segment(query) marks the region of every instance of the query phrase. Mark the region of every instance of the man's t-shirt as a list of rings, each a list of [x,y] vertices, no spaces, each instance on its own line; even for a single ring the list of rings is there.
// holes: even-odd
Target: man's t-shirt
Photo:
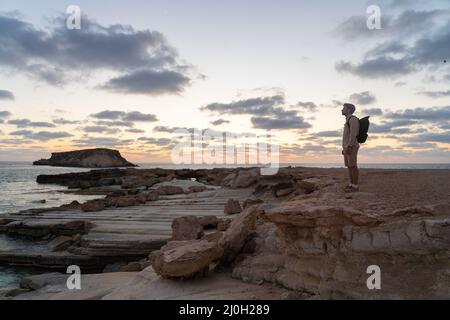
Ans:
[[[357,140],[357,136],[359,132],[359,120],[356,116],[352,115],[347,117],[346,118],[346,122],[344,126],[343,137],[342,145],[344,149],[350,146],[360,147],[359,146],[359,144]]]

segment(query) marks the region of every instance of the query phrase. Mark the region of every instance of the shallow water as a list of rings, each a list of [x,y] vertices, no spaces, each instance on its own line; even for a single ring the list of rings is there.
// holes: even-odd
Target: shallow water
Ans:
[[[84,196],[62,193],[68,188],[56,185],[44,185],[36,183],[37,176],[43,174],[58,174],[72,172],[78,172],[89,171],[89,169],[33,166],[31,163],[21,162],[0,162],[0,215],[7,213],[12,213],[33,208],[40,208],[55,207],[75,201],[83,202],[91,199],[98,198],[98,196]],[[0,265],[0,288],[13,287],[18,287],[22,277],[27,275],[43,273],[45,270],[26,267],[10,266]],[[16,238],[13,238],[0,234],[0,249],[19,249],[24,246],[32,246],[37,249],[40,245],[37,243]],[[45,203],[40,202],[45,199]]]
[[[13,266],[15,267],[4,266],[0,266],[0,288],[16,288],[20,286],[20,282],[23,277],[34,274],[38,274],[40,272],[35,269],[27,267],[21,267]]]
[[[6,288],[19,287],[22,277],[29,275],[43,273],[45,270],[30,267],[12,266],[0,265],[0,288]],[[0,234],[0,249],[14,249],[19,250],[25,246],[32,246],[37,249],[44,244],[37,243],[30,240],[26,240],[7,236],[3,234]]]
[[[40,184],[36,183],[37,176],[43,174],[58,174],[72,172],[81,172],[90,170],[88,169],[33,166],[31,163],[19,162],[0,162],[0,214],[17,212],[23,210],[34,208],[45,208],[58,206],[69,203],[75,200],[80,202],[99,197],[91,196],[84,196],[62,193],[68,188],[56,185]]]

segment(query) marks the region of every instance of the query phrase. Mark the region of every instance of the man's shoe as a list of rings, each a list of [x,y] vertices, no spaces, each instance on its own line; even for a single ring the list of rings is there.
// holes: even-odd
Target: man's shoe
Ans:
[[[350,186],[346,186],[344,189],[345,192],[348,193],[353,192],[357,192],[359,191],[359,187]]]

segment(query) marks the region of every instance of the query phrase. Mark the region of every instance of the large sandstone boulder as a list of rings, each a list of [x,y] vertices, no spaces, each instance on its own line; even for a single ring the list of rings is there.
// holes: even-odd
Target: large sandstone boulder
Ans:
[[[108,207],[116,207],[117,205],[117,204],[119,197],[113,196],[107,196],[107,198],[106,196],[104,200],[105,202],[105,206]]]
[[[201,216],[203,217],[199,217],[198,220],[204,229],[210,229],[215,228],[218,226],[219,220],[216,216]]]
[[[141,204],[145,204],[147,200],[147,194],[143,193],[138,193],[135,197],[136,203]]]
[[[147,188],[151,187],[155,184],[159,182],[159,179],[156,177],[152,177],[137,175],[133,175],[135,176],[126,176],[122,178],[121,187],[124,189],[131,189],[144,187]]]
[[[246,199],[243,204],[243,208],[246,209],[248,207],[253,206],[251,205],[256,205],[260,204],[264,202],[262,199]]]
[[[252,168],[254,169],[246,170],[240,170],[235,178],[231,183],[231,188],[246,188],[254,184],[258,181],[258,177],[260,176],[260,169],[258,168]]]
[[[241,213],[235,217],[218,242],[219,246],[224,249],[224,254],[221,260],[226,263],[232,262],[242,249],[245,245],[246,241],[255,228],[255,225],[259,215],[260,215],[264,212],[255,206],[248,208]]]
[[[86,212],[94,212],[103,210],[106,206],[106,204],[105,200],[101,199],[97,199],[99,200],[91,200],[86,202],[81,205],[81,210],[85,211]]]
[[[78,235],[76,235],[71,237],[67,236],[59,236],[52,240],[48,245],[51,249],[54,252],[61,251],[65,250],[75,243],[79,242],[81,237]]]
[[[199,274],[204,274],[216,267],[218,259],[222,256],[223,251],[217,244],[216,242],[210,242],[206,240],[192,240],[190,241],[172,241],[167,244],[157,251],[154,251],[149,257],[155,272],[165,278],[191,278]]]
[[[217,230],[222,231],[226,231],[228,228],[232,220],[230,219],[224,219],[220,218],[217,225]]]
[[[131,196],[124,196],[118,198],[116,204],[117,207],[125,207],[134,206],[136,205],[136,201],[135,197]]]
[[[233,173],[228,174],[221,182],[221,185],[225,187],[231,187],[231,186],[233,182],[236,178],[237,174],[233,172]]]
[[[312,178],[308,179],[304,179],[298,182],[298,188],[302,189],[303,190],[305,194],[309,194],[319,189],[320,188],[319,186],[320,180],[319,180],[316,178]]]
[[[242,210],[242,208],[238,200],[233,199],[229,199],[225,204],[224,209],[224,213],[227,214],[236,214],[241,212]]]
[[[146,195],[146,200],[149,201],[155,201],[159,199],[159,193],[155,191],[151,192],[148,192]]]
[[[159,187],[155,190],[161,195],[171,195],[182,194],[184,193],[184,189],[182,187],[176,186],[166,185],[164,185]]]
[[[193,193],[202,192],[206,190],[207,189],[206,186],[196,185],[192,186],[189,186],[188,188],[188,192]]]
[[[203,227],[198,218],[194,216],[182,216],[184,217],[175,218],[172,223],[172,240],[178,241],[199,239],[203,234]]]

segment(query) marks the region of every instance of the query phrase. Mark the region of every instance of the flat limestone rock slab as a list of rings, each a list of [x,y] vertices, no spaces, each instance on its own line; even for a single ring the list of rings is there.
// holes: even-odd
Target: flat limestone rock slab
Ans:
[[[234,279],[227,273],[214,273],[204,278],[198,278],[187,281],[167,280],[160,277],[150,267],[140,272],[121,272],[97,274],[81,275],[81,290],[67,290],[66,282],[69,275],[54,273],[36,276],[27,277],[27,282],[39,289],[17,295],[14,300],[91,300],[95,299],[110,300],[174,300],[185,299],[189,300],[254,299],[282,299],[289,291],[280,287],[266,284],[257,285]]]
[[[112,292],[117,288],[125,285],[134,278],[135,273],[127,272],[116,272],[114,273],[107,273],[97,274],[81,275],[81,290],[69,290],[66,283],[69,275],[58,273],[53,273],[27,277],[22,281],[27,283],[31,287],[35,287],[39,289],[15,296],[15,300],[93,300],[100,299]]]
[[[136,206],[121,208],[110,208],[97,212],[84,212],[80,210],[53,211],[34,213],[22,213],[6,215],[14,224],[23,224],[27,227],[26,231],[38,234],[55,229],[55,226],[70,224],[76,221],[86,221],[89,226],[87,233],[81,235],[81,243],[79,247],[56,253],[52,253],[50,248],[44,245],[36,250],[33,245],[16,248],[0,248],[0,261],[7,263],[11,262],[26,265],[51,266],[53,262],[59,267],[78,263],[70,263],[76,261],[80,261],[82,265],[103,264],[104,258],[111,257],[122,258],[127,256],[140,257],[146,257],[151,252],[158,249],[170,239],[172,234],[171,226],[173,219],[185,216],[211,216],[224,217],[223,209],[226,201],[231,197],[244,201],[251,193],[253,189],[243,189],[235,190],[218,187],[210,187],[214,190],[186,194],[161,196],[159,200]],[[198,182],[178,180],[177,183],[186,188],[193,185],[198,185]]]

